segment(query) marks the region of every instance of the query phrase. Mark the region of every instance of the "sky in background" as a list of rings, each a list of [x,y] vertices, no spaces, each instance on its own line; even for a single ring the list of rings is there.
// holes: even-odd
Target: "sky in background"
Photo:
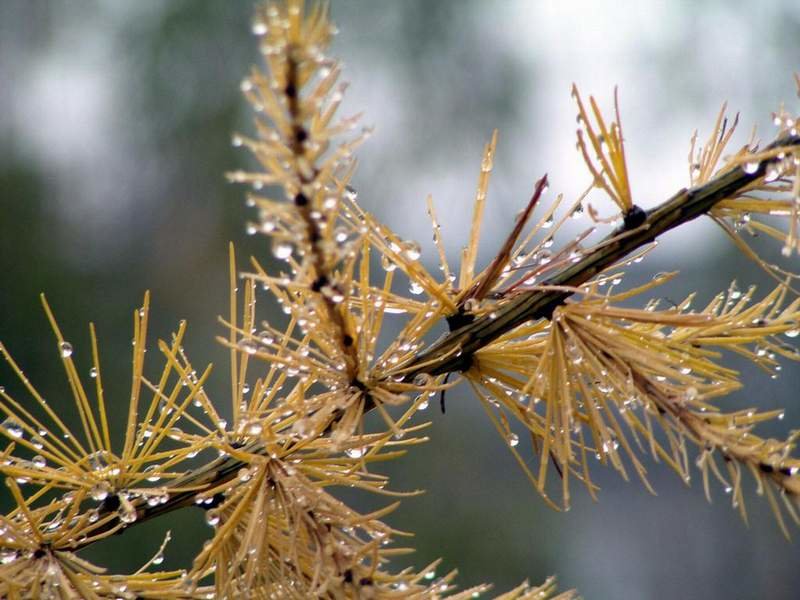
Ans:
[[[0,338],[55,405],[65,399],[66,388],[37,295],[45,290],[80,359],[88,357],[87,321],[97,321],[111,389],[122,395],[129,372],[130,316],[146,289],[153,291],[154,336],[167,337],[182,317],[190,321],[186,346],[197,363],[226,364],[215,316],[227,310],[227,240],[235,241],[241,255],[268,256],[267,241],[245,236],[244,189],[226,183],[222,173],[250,164],[245,154],[229,146],[232,131],[251,131],[251,116],[239,92],[239,82],[258,58],[249,29],[253,3],[176,0],[160,3],[6,0],[0,3]],[[773,136],[770,114],[784,101],[797,111],[792,73],[800,69],[800,2],[702,2],[334,0],[332,11],[340,30],[332,53],[342,57],[349,88],[344,112],[365,111],[364,122],[377,128],[359,154],[358,201],[405,237],[419,239],[434,264],[424,198],[434,196],[451,262],[466,238],[482,149],[496,127],[500,138],[489,196],[481,258],[487,262],[540,176],[548,172],[552,190],[573,199],[590,181],[575,149],[575,107],[569,95],[573,81],[609,111],[618,85],[634,199],[648,208],[688,184],[687,152],[692,131],[707,135],[724,100],[741,121],[740,144],[755,124],[764,142]],[[552,573],[590,598],[796,598],[799,546],[783,540],[769,513],[752,493],[750,527],[743,525],[720,489],[709,506],[696,481],[688,489],[662,465],[651,466],[657,497],[611,473],[596,470],[603,489],[596,505],[580,490],[570,513],[552,513],[531,489],[473,397],[450,393],[447,416],[432,412],[431,442],[390,467],[395,489],[428,489],[427,495],[405,501],[390,522],[416,533],[414,563],[420,566],[443,555],[445,568],[459,568],[463,585],[492,580],[502,590],[526,578],[537,581]],[[710,223],[697,222],[669,235],[630,279],[632,285],[658,271],[681,270],[682,276],[664,295],[677,300],[694,289],[706,300],[734,279],[769,285]],[[783,433],[800,420],[796,392],[800,368],[787,364],[778,383],[742,364],[748,386],[730,404],[788,408]],[[174,518],[181,531],[167,551],[166,568],[182,567],[207,533],[194,513]],[[127,547],[155,553],[164,523],[125,535]],[[101,550],[114,568],[138,568],[112,544]],[[218,367],[216,390],[225,390],[224,369]],[[767,257],[778,256],[778,247],[764,246]],[[11,378],[0,370],[0,386]]]

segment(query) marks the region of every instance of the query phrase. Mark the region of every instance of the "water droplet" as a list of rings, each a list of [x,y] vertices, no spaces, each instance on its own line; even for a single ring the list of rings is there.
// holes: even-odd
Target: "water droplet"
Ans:
[[[519,443],[519,437],[516,433],[511,433],[507,435],[506,440],[509,445],[509,446],[514,447],[518,445]]]
[[[606,380],[600,380],[595,382],[597,389],[602,393],[607,394],[613,391],[613,385]]]
[[[747,212],[742,212],[734,222],[734,229],[739,231],[747,227],[751,220],[751,215]]]
[[[110,469],[115,462],[113,455],[105,450],[99,450],[87,456],[88,466],[95,471],[101,471],[106,469]],[[118,474],[119,471],[118,466],[111,470],[117,472],[111,474]]]
[[[252,340],[248,339],[243,339],[238,344],[239,348],[249,355],[253,355],[257,352],[258,348],[256,343]]]
[[[759,161],[754,161],[748,162],[743,163],[742,168],[745,173],[750,174],[754,174],[758,169],[760,164]]]
[[[409,240],[403,244],[403,252],[406,257],[407,258],[412,261],[415,261],[419,259],[421,255],[421,249],[420,244],[413,240]]]
[[[420,295],[424,290],[424,288],[418,282],[414,281],[413,280],[410,284],[409,290],[411,294],[416,295]]]
[[[798,337],[799,334],[800,336],[800,329],[796,328],[792,328],[784,332],[785,337],[794,338]]]
[[[414,377],[413,381],[414,385],[422,387],[432,384],[432,378],[430,374],[424,373],[419,373]]]
[[[265,215],[261,217],[261,231],[264,233],[269,233],[275,230],[277,226],[277,221],[274,216],[270,215]]]
[[[73,352],[73,346],[68,342],[64,341],[59,344],[59,349],[60,353],[63,358],[67,358],[71,356]]]
[[[102,481],[93,486],[90,491],[90,495],[94,500],[99,502],[105,500],[108,496],[110,489],[109,483]]]
[[[291,257],[293,252],[293,248],[292,244],[284,240],[274,240],[272,247],[272,252],[275,257],[280,260],[286,260]]]
[[[32,463],[35,468],[41,469],[45,467],[46,466],[46,462],[45,458],[40,455],[35,455],[32,459]]]
[[[343,227],[338,227],[334,233],[334,238],[337,243],[342,244],[347,241],[348,237],[348,231]]]
[[[764,182],[771,182],[777,180],[781,175],[780,169],[776,165],[771,165],[767,167],[766,173],[764,177]]]
[[[568,356],[575,365],[578,365],[582,362],[583,358],[581,351],[575,343],[570,340],[566,345],[565,349]]]
[[[604,442],[602,446],[603,452],[607,454],[617,450],[619,446],[619,442],[615,439],[611,439]]]
[[[89,372],[89,376],[92,378],[96,378],[98,374],[97,368],[96,367],[92,367]]]
[[[18,439],[22,437],[24,432],[22,425],[12,418],[10,417],[3,421],[0,427],[5,430],[8,435],[14,438]]]
[[[548,264],[551,260],[552,254],[549,250],[543,250],[537,254],[535,258],[536,262],[541,266]]]
[[[582,204],[577,204],[570,214],[570,218],[576,219],[582,216],[584,212],[584,210]]]
[[[382,267],[385,271],[390,272],[396,270],[397,266],[388,256],[382,254],[381,259],[381,263]]]
[[[137,510],[135,508],[124,494],[119,494],[118,496],[121,502],[121,506],[118,512],[120,521],[127,524],[131,524],[137,520],[138,516]]]
[[[261,36],[267,33],[268,29],[266,24],[261,20],[257,20],[252,23],[252,31],[253,35]]]
[[[554,223],[554,219],[552,215],[549,215],[546,219],[542,221],[541,225],[543,229],[548,229],[552,227]]]
[[[161,478],[159,474],[152,474],[147,477],[147,481],[152,482],[158,482]],[[145,472],[149,472],[151,473],[157,469],[158,469],[158,465],[150,465],[144,469]]]
[[[474,298],[469,298],[464,302],[463,307],[466,312],[474,312],[478,310],[480,306],[480,302]]]
[[[344,451],[346,455],[351,458],[360,458],[366,453],[366,448],[360,447],[356,447],[354,448],[349,448]]]

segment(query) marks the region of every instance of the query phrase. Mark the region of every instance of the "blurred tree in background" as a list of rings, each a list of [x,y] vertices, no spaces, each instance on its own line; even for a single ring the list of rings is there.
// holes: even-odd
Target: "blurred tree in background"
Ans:
[[[241,78],[258,56],[248,35],[252,2],[174,1],[160,4],[4,0],[0,14],[0,336],[54,407],[65,400],[58,360],[36,295],[45,290],[70,338],[83,339],[87,320],[95,320],[104,349],[108,396],[124,393],[129,375],[130,314],[147,288],[153,295],[153,335],[164,337],[182,317],[191,323],[187,345],[196,362],[224,364],[224,350],[215,343],[216,317],[227,309],[227,240],[235,240],[240,255],[266,256],[263,239],[246,238],[243,192],[225,182],[223,173],[249,160],[229,147],[231,131],[248,128],[250,118],[238,91]],[[624,100],[633,187],[654,204],[686,184],[687,141],[695,127],[707,131],[723,99],[770,139],[769,112],[793,96],[791,76],[800,55],[800,7],[791,0],[756,7],[747,2],[649,3],[578,2],[568,7],[520,2],[358,2],[334,1],[333,16],[342,31],[333,51],[344,57],[350,113],[363,109],[378,131],[362,150],[357,182],[361,204],[411,238],[428,240],[423,198],[434,194],[453,257],[466,231],[481,148],[495,126],[501,134],[486,224],[487,235],[500,239],[539,173],[547,170],[555,188],[574,195],[587,183],[572,176],[582,167],[574,150],[574,110],[568,96],[572,80],[589,90],[606,91],[618,83]],[[535,581],[558,572],[562,587],[576,587],[592,598],[647,597],[712,598],[745,597],[794,598],[799,584],[797,546],[785,542],[762,504],[752,503],[751,528],[744,528],[735,512],[707,505],[698,486],[683,489],[663,467],[651,470],[658,498],[608,472],[597,472],[603,489],[597,506],[579,492],[569,514],[551,513],[520,476],[514,463],[473,402],[450,396],[447,415],[433,414],[432,441],[389,467],[397,489],[428,489],[426,496],[405,502],[390,523],[416,533],[417,553],[408,560],[419,566],[439,556],[461,571],[460,585],[492,580],[502,589],[528,577]],[[640,276],[669,267],[689,275],[670,291],[676,300],[695,288],[705,300],[735,277],[744,283],[767,282],[714,228],[698,223],[667,236]],[[157,523],[135,528],[123,538],[89,550],[112,569],[129,569],[158,547]],[[765,398],[759,391],[768,376],[741,364],[748,385],[739,395],[742,405],[787,407],[787,425],[800,420],[793,393],[800,376],[789,368]],[[168,550],[165,568],[181,568],[206,536],[201,514],[185,511],[169,517],[178,532]],[[79,360],[89,355],[85,344],[77,350]],[[223,390],[223,377],[206,387]]]

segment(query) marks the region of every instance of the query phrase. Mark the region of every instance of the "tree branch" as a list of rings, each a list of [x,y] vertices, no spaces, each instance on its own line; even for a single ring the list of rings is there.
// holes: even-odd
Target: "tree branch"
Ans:
[[[648,211],[644,223],[635,229],[626,230],[625,224],[614,231],[601,242],[598,248],[543,283],[542,287],[564,286],[575,287],[579,286],[635,250],[656,240],[658,236],[705,214],[723,199],[730,198],[764,175],[768,166],[778,159],[766,159],[761,161],[757,169],[749,173],[738,167],[721,174],[703,185],[692,189],[683,188],[662,204]],[[572,292],[543,289],[524,293],[499,306],[492,317],[484,316],[455,330],[416,356],[404,369],[406,381],[411,381],[421,373],[436,375],[467,369],[473,354],[499,337],[527,321],[550,317],[554,309],[570,296]],[[763,150],[768,151],[776,148],[800,146],[800,135],[780,137]]]
[[[659,235],[678,227],[710,211],[718,202],[736,195],[764,175],[768,167],[779,159],[763,159],[756,170],[748,172],[736,167],[693,189],[682,189],[662,204],[648,211],[642,225],[632,229],[622,225],[583,258],[544,282],[543,286],[579,286],[637,249],[655,241]],[[497,308],[495,318],[484,316],[455,330],[418,355],[405,368],[407,382],[422,373],[437,375],[467,369],[474,353],[526,321],[550,317],[554,309],[570,296],[570,292],[545,289],[522,293]],[[120,529],[119,533],[133,525],[186,506],[193,505],[197,494],[234,478],[245,463],[231,455],[215,460],[167,486],[184,490],[171,495],[167,503],[151,508],[140,499],[135,501],[137,520]],[[800,147],[800,135],[780,137],[763,150]],[[254,442],[241,450],[250,453],[262,453],[264,449],[262,442]],[[109,521],[100,529],[107,531],[120,524],[117,518]],[[93,542],[76,542],[74,549],[79,549]],[[364,412],[374,409],[374,402],[367,402]]]

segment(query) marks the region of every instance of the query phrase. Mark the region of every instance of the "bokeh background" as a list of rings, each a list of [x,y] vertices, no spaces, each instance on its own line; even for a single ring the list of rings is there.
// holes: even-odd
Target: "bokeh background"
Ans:
[[[250,131],[251,116],[238,91],[241,78],[258,58],[249,30],[252,2],[182,0],[151,2],[4,0],[0,4],[0,337],[53,405],[68,402],[68,390],[37,295],[45,290],[86,372],[89,368],[87,321],[98,323],[108,392],[124,399],[129,376],[131,314],[147,288],[153,293],[153,338],[167,336],[181,317],[190,321],[187,349],[197,364],[225,365],[225,352],[213,340],[227,300],[226,241],[234,239],[241,255],[268,256],[266,240],[245,236],[244,189],[224,183],[223,172],[246,165],[248,158],[229,145],[232,130]],[[423,199],[433,193],[452,261],[466,236],[482,147],[496,126],[501,134],[489,199],[482,258],[486,262],[540,175],[549,172],[552,189],[574,197],[589,181],[574,147],[575,109],[568,94],[573,81],[610,109],[614,84],[619,86],[635,199],[647,208],[688,183],[687,144],[694,128],[707,135],[722,101],[742,115],[741,143],[755,123],[763,140],[771,137],[770,113],[782,101],[799,106],[790,74],[800,68],[800,4],[794,0],[674,2],[529,1],[334,0],[333,13],[341,30],[333,52],[343,58],[349,89],[345,112],[364,110],[377,131],[360,152],[359,201],[405,236],[431,246]],[[405,501],[390,523],[415,532],[416,554],[405,562],[420,566],[442,555],[445,568],[459,568],[462,585],[491,580],[501,589],[557,572],[563,588],[576,586],[589,598],[798,598],[800,546],[784,540],[764,504],[751,493],[749,528],[742,523],[719,488],[709,505],[695,480],[690,488],[660,464],[650,470],[658,497],[599,468],[600,503],[578,490],[571,512],[558,514],[547,509],[527,482],[473,398],[463,391],[449,394],[447,415],[431,412],[430,442],[389,468],[396,489],[427,489],[426,495]],[[705,301],[736,277],[741,285],[770,283],[710,223],[697,223],[669,235],[630,278],[631,285],[663,270],[681,269],[682,277],[661,295],[675,300],[694,290]],[[88,554],[115,569],[133,569],[156,550],[166,526],[175,532],[164,567],[184,567],[208,532],[199,514],[189,510],[134,530]],[[800,420],[796,394],[800,367],[788,363],[777,381],[743,364],[746,387],[729,406],[787,407],[785,421],[765,433],[783,435]],[[221,368],[208,388],[224,400],[225,370]],[[15,389],[8,369],[1,367],[0,384]],[[766,257],[778,257],[778,248],[766,244]]]

